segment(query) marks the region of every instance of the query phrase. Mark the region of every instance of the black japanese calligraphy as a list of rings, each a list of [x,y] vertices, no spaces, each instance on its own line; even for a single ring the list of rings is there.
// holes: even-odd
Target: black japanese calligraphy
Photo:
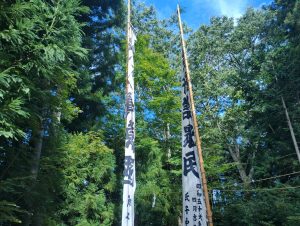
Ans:
[[[197,196],[200,197],[202,196],[202,194],[200,190],[197,190]]]
[[[202,207],[200,206],[198,206],[198,211],[201,212],[202,211]]]
[[[189,198],[189,196],[188,191],[185,195],[185,201],[190,201]]]
[[[186,226],[205,226],[207,225],[205,221],[206,217],[206,209],[203,197],[202,184],[201,185],[200,175],[201,171],[200,171],[197,157],[196,140],[195,134],[197,133],[196,129],[199,129],[193,125],[192,119],[193,113],[191,110],[192,106],[191,103],[189,89],[190,81],[188,81],[186,71],[184,71],[184,76],[183,74],[181,79],[182,91],[182,154],[182,164],[183,198],[183,215],[182,224]]]
[[[130,120],[128,125],[126,129],[126,140],[125,144],[126,148],[129,148],[130,144],[134,150],[134,135],[135,137],[134,130],[134,122],[131,120]]]
[[[132,98],[132,94],[130,91],[126,96],[126,116],[128,116],[129,112],[133,112],[134,110],[134,106]]]
[[[199,198],[197,203],[200,204],[202,204],[202,202],[200,198]]]
[[[124,175],[125,179],[124,177],[124,184],[130,184],[132,187],[134,184],[134,180],[133,176],[134,168],[134,159],[130,156],[125,156],[125,160]]]
[[[127,203],[127,207],[130,207],[132,204],[132,200],[129,194],[128,196]]]
[[[192,117],[191,112],[190,110],[186,111],[183,111],[182,115],[183,119],[190,119]]]
[[[190,211],[188,206],[186,204],[185,209],[186,214],[188,214],[189,210]]]
[[[185,111],[190,110],[190,106],[188,96],[184,96],[186,97],[183,97],[182,107],[183,111]]]
[[[193,221],[197,221],[197,215],[195,213],[193,216]]]
[[[197,166],[196,162],[195,155],[194,151],[189,151],[191,152],[186,153],[184,159],[184,167],[183,172],[184,176],[187,176],[188,173],[191,172],[198,178],[199,178],[199,173],[197,171]]]
[[[185,94],[187,94],[188,88],[188,83],[186,77],[185,79],[185,75],[184,78],[182,80],[182,85],[184,93]]]
[[[184,133],[185,138],[183,146],[186,147],[188,145],[189,148],[195,147],[196,145],[193,139],[194,135],[194,130],[193,126],[189,124],[190,125],[185,126],[184,129],[185,135]]]
[[[190,224],[189,223],[188,217],[187,219],[186,217],[185,224],[186,225]]]
[[[182,109],[182,113],[183,111],[182,117],[183,115],[183,120],[185,119],[189,119],[191,118],[191,114],[189,101],[188,96],[184,97],[183,96]]]
[[[199,216],[198,216],[200,221],[204,220],[203,219],[202,215],[200,213]]]

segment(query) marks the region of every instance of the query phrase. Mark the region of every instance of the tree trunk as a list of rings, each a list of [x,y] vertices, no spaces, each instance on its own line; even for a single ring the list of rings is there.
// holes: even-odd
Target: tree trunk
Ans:
[[[240,152],[239,147],[236,143],[234,146],[234,150],[232,147],[229,147],[229,151],[231,156],[236,164],[237,164],[237,168],[240,175],[241,179],[243,183],[245,188],[249,187],[253,177],[254,169],[252,165],[251,168],[248,174],[247,175],[246,169],[243,165],[243,164],[240,158]],[[254,159],[255,155],[255,150],[252,156],[252,159]]]
[[[170,133],[170,125],[168,122],[167,124],[166,139],[167,144],[168,148],[167,151],[168,149],[167,155],[168,159],[170,159],[172,154],[171,151],[170,145],[168,144],[170,144],[169,140],[171,136]]]
[[[39,170],[39,166],[42,149],[43,143],[43,139],[44,131],[42,119],[40,123],[40,127],[37,131],[34,140],[34,149],[31,167],[31,171],[30,172],[33,179],[33,184],[31,188],[33,188],[36,183],[37,178]],[[29,193],[27,199],[26,197],[28,208],[28,212],[29,212],[26,216],[24,220],[24,226],[34,225],[38,226],[42,226],[42,222],[41,218],[39,214],[35,213],[35,209],[33,204],[31,195],[29,190]]]
[[[292,125],[290,119],[286,105],[283,97],[281,97],[283,108],[284,108],[287,121],[291,135],[293,142],[295,150],[297,154],[299,163],[300,163],[300,154],[298,145],[296,139]]]
[[[180,216],[178,218],[178,226],[182,226],[183,225],[182,222],[182,215],[180,213]]]
[[[37,178],[39,167],[40,160],[42,148],[43,142],[43,138],[44,130],[41,122],[41,126],[40,128],[37,132],[37,136],[35,141],[34,148],[33,160],[31,168],[31,174],[33,177],[35,181]]]

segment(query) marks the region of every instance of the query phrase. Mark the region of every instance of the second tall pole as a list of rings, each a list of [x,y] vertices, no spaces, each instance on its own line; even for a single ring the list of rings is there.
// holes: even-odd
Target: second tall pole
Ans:
[[[182,53],[184,67],[184,71],[187,81],[188,85],[188,90],[190,94],[189,97],[190,97],[191,109],[194,127],[197,148],[200,165],[200,169],[202,177],[203,190],[205,198],[205,203],[206,205],[208,222],[209,226],[213,226],[212,213],[209,198],[206,176],[203,159],[202,153],[201,142],[199,133],[198,129],[198,125],[196,116],[196,112],[194,102],[192,87],[189,68],[188,62],[187,58],[186,47],[181,19],[180,12],[180,8],[178,4],[177,7],[178,19],[181,37]]]

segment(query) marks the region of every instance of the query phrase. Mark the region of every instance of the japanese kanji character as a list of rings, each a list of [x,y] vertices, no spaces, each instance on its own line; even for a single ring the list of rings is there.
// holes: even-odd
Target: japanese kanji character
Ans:
[[[129,112],[133,112],[134,108],[134,106],[132,98],[132,94],[130,91],[126,96],[126,116],[128,116]]]
[[[185,201],[190,201],[189,198],[189,196],[188,191],[185,195]]]
[[[189,218],[186,218],[185,223],[185,225],[188,225],[190,223],[188,219]]]
[[[202,204],[202,202],[200,198],[198,200],[198,204]]]
[[[130,145],[132,145],[133,148],[134,146],[134,122],[131,121],[133,120],[130,120],[127,128],[126,129],[126,140],[125,145],[127,149]]]
[[[185,209],[186,214],[188,214],[189,210],[190,211],[187,205],[186,204]]]
[[[189,101],[188,96],[184,96],[186,97],[183,97],[182,109],[183,115],[183,119],[189,119],[191,118],[191,114]]]
[[[201,212],[202,210],[202,206],[198,206],[198,211]]]
[[[200,221],[204,220],[203,219],[202,214],[198,214],[200,215],[198,216]]]
[[[199,175],[197,171],[197,165],[196,163],[194,151],[193,151],[186,153],[184,159],[184,176],[187,176],[188,173],[191,172],[198,178],[199,178]]]
[[[129,194],[128,196],[127,203],[127,207],[131,206],[132,200]]]
[[[188,90],[188,83],[184,75],[184,78],[182,80],[182,86],[184,89],[184,94],[186,94]]]
[[[130,184],[132,187],[134,182],[133,179],[132,175],[133,177],[134,167],[133,169],[134,159],[130,156],[125,156],[125,161],[124,166],[125,164],[124,171],[124,177],[128,178],[126,179],[124,179],[124,184]]]
[[[197,215],[195,213],[193,216],[193,221],[197,221]]]
[[[200,197],[202,196],[202,194],[200,190],[197,190],[197,196]]]
[[[193,139],[194,135],[194,131],[193,126],[189,124],[190,125],[185,126],[184,129],[185,135],[184,133],[185,138],[183,146],[186,147],[188,145],[189,148],[191,148],[195,146],[196,146],[196,145]]]

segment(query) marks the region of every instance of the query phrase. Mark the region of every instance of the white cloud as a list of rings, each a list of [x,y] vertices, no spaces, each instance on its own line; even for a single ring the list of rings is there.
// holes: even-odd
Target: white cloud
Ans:
[[[242,16],[246,9],[250,4],[251,0],[189,0],[193,8],[197,8],[204,7],[205,9],[215,13],[216,16],[225,16],[232,17],[236,19]]]
[[[247,5],[247,1],[245,0],[216,0],[216,3],[222,15],[225,15],[231,17],[238,18],[242,16],[243,12]]]

